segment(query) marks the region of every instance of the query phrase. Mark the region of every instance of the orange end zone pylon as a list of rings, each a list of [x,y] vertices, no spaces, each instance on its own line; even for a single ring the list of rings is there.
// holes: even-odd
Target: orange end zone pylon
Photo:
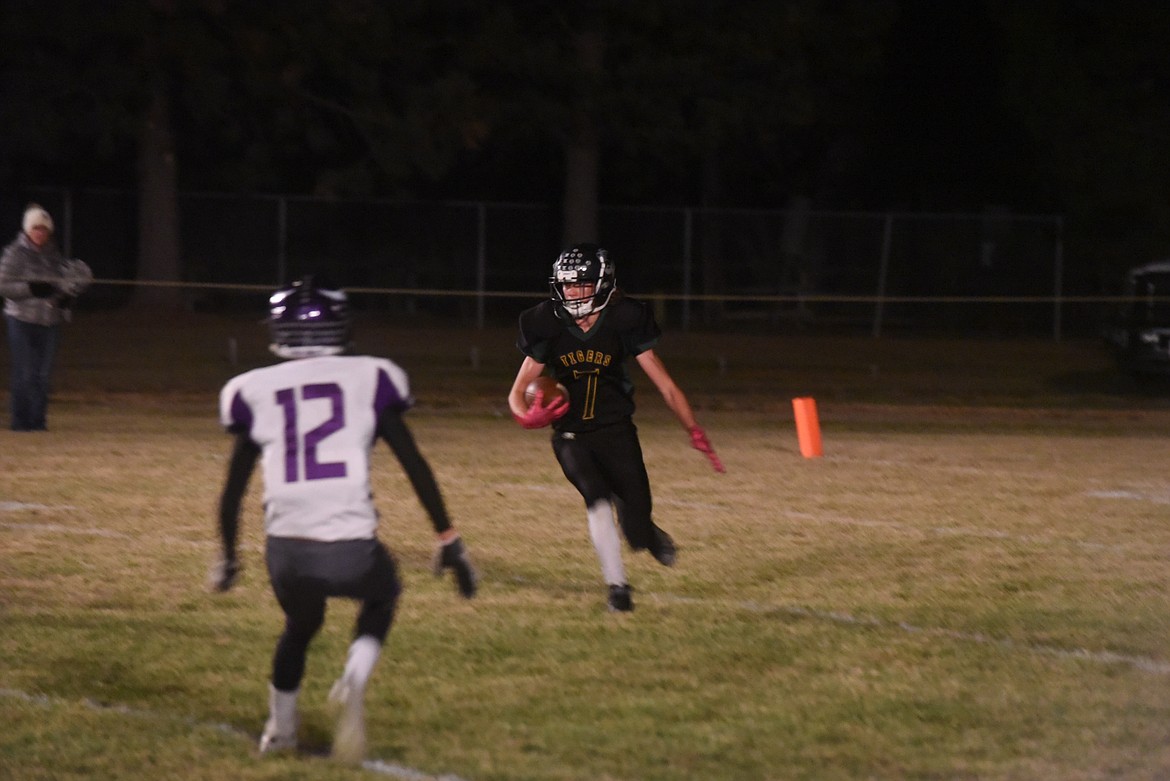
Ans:
[[[823,456],[822,441],[819,422],[815,400],[810,397],[799,397],[792,400],[800,451],[803,457],[808,458]]]

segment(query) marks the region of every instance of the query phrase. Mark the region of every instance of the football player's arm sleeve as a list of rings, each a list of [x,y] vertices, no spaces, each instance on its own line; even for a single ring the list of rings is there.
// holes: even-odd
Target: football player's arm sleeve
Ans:
[[[234,561],[236,557],[236,548],[240,507],[251,475],[260,454],[260,447],[245,433],[238,433],[235,439],[219,507],[219,529],[221,537],[223,557],[225,561]]]
[[[387,407],[379,416],[377,430],[379,436],[386,441],[401,464],[407,477],[425,510],[428,514],[437,533],[442,534],[452,528],[440,490],[429,465],[418,449],[417,445],[403,418],[400,410],[394,407]]]
[[[477,590],[477,577],[461,538],[450,522],[439,488],[428,463],[419,451],[412,435],[402,418],[402,412],[398,407],[386,407],[379,416],[377,430],[380,437],[385,439],[401,464],[421,503],[430,517],[438,539],[433,565],[434,575],[439,576],[446,570],[452,571],[459,594],[468,599],[474,598]]]

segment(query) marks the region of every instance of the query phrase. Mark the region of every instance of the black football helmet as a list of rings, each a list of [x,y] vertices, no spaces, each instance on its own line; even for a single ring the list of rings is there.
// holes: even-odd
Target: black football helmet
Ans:
[[[317,281],[310,275],[288,287],[277,291],[270,297],[268,322],[271,338],[270,351],[282,358],[301,358],[340,354],[348,348],[350,340],[351,322],[347,295],[344,291],[326,283]]]
[[[553,272],[550,278],[550,287],[553,301],[566,313],[574,319],[582,318],[605,308],[614,292],[616,285],[615,267],[606,250],[593,243],[575,244],[562,252],[553,265]],[[593,293],[584,297],[570,298],[566,295],[565,285],[594,284]]]

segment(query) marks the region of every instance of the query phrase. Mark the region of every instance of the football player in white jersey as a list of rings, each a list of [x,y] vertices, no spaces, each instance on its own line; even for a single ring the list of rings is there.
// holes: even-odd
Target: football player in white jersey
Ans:
[[[275,648],[269,692],[269,716],[260,740],[261,753],[296,748],[298,721],[297,701],[309,644],[324,622],[327,597],[351,598],[360,602],[354,635],[343,673],[329,695],[340,713],[332,752],[341,760],[359,763],[365,754],[364,691],[393,620],[401,585],[393,557],[377,537],[378,514],[373,501],[369,473],[371,449],[377,437],[384,439],[397,457],[437,533],[435,572],[452,569],[459,592],[468,599],[476,594],[476,576],[457,531],[452,525],[433,474],[402,417],[414,402],[406,373],[387,359],[346,354],[351,338],[347,294],[308,277],[269,298],[270,350],[285,362],[248,371],[230,380],[220,392],[219,420],[235,438],[218,514],[223,556],[212,570],[212,588],[225,592],[233,586],[240,569],[236,553],[240,506],[251,474],[259,459],[264,480],[265,557],[271,585],[285,616],[285,626]]]

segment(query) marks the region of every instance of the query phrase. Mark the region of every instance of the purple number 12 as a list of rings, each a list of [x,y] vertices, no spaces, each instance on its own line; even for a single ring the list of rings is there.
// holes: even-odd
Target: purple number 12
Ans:
[[[299,478],[298,462],[303,443],[305,474],[304,479],[311,480],[345,477],[347,472],[345,462],[319,463],[317,459],[317,446],[324,439],[345,426],[342,389],[336,383],[306,384],[300,389],[302,401],[323,399],[331,402],[331,416],[317,427],[305,433],[302,442],[298,428],[296,391],[292,389],[283,389],[276,392],[276,401],[284,409],[285,469],[285,480],[289,483],[296,482]]]

